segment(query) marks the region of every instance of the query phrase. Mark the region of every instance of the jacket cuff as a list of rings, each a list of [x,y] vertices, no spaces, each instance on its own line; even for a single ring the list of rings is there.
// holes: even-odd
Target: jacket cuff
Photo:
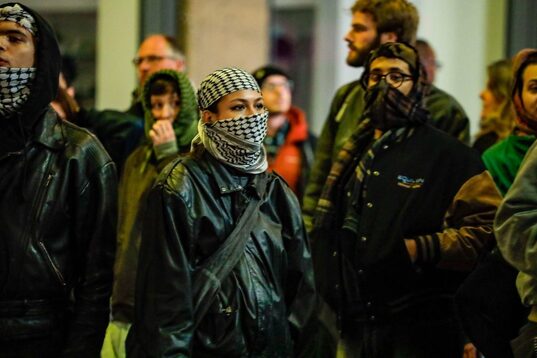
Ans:
[[[157,161],[159,161],[167,157],[176,155],[178,152],[178,148],[176,140],[169,142],[154,146],[154,150]]]
[[[417,255],[416,264],[436,264],[440,260],[441,254],[440,246],[440,242],[439,238],[437,234],[428,235],[420,236],[412,238],[416,243],[417,249]]]

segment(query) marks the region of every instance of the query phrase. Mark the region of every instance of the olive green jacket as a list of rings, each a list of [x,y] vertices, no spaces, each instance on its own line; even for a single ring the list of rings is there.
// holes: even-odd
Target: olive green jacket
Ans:
[[[114,282],[112,296],[112,316],[113,320],[131,323],[134,315],[134,291],[139,249],[141,237],[141,227],[145,212],[147,195],[159,174],[166,165],[180,154],[189,153],[191,141],[197,133],[197,124],[199,116],[194,91],[187,76],[174,71],[164,70],[152,75],[146,82],[144,95],[142,99],[145,111],[145,128],[146,138],[127,158],[120,181],[118,194],[119,204],[118,208],[117,251],[114,267]],[[152,82],[161,77],[170,78],[178,83],[180,102],[180,111],[173,123],[176,139],[173,145],[165,144],[155,148],[147,135],[155,121],[151,115],[149,94],[147,90]]]

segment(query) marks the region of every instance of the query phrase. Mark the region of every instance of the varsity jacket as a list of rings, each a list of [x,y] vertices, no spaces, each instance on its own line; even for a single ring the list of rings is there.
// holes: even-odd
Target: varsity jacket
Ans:
[[[364,96],[365,92],[361,85],[359,79],[341,87],[337,92],[332,102],[328,116],[323,128],[316,147],[314,164],[312,167],[303,200],[303,209],[304,219],[307,229],[311,231],[311,219],[315,208],[333,161],[339,152],[342,146],[357,126],[361,119],[365,104]],[[469,144],[469,120],[462,108],[455,99],[445,92],[431,85],[428,95],[424,99],[425,107],[429,110],[431,117],[431,124],[456,138],[465,144]]]
[[[439,313],[451,304],[454,292],[468,271],[472,269],[479,255],[493,244],[492,222],[501,197],[490,175],[485,169],[477,153],[457,140],[429,125],[421,125],[413,129],[413,133],[402,140],[382,147],[377,151],[362,184],[367,190],[366,196],[355,205],[357,225],[357,233],[342,229],[342,219],[346,212],[343,204],[350,193],[340,192],[335,203],[341,209],[332,228],[312,231],[312,244],[315,272],[319,291],[327,303],[343,318],[355,320],[389,319],[393,314],[427,302]],[[418,259],[412,264],[404,240],[416,240]]]

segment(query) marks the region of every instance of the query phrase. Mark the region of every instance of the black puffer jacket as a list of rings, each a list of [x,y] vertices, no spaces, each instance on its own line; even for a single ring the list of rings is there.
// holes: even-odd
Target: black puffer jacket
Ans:
[[[114,164],[95,137],[85,130],[66,122],[62,122],[49,105],[56,92],[61,61],[58,46],[52,29],[38,14],[23,6],[35,18],[38,29],[38,38],[36,42],[36,61],[37,73],[29,100],[14,118],[0,118],[0,237],[0,357],[7,352],[14,356],[98,356],[108,318],[108,304],[112,280],[112,267],[115,243],[116,207],[116,176]]]
[[[283,180],[273,174],[246,175],[225,166],[205,152],[198,157],[181,159],[170,164],[163,172],[150,194],[140,253],[137,284],[135,321],[127,340],[127,352],[134,357],[292,357],[306,322],[312,313],[314,301],[314,282],[309,249],[297,199]],[[239,263],[223,282],[220,290],[197,329],[193,329],[193,314],[192,277],[194,270],[216,251],[232,230],[251,195],[259,195],[259,179],[268,175],[268,182],[258,218]]]

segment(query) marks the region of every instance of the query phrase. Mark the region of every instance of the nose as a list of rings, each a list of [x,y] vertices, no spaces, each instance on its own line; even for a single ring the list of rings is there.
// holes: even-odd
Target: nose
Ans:
[[[351,35],[351,29],[349,29],[349,31],[345,34],[344,39],[346,42],[350,43],[352,42]]]
[[[166,104],[162,107],[161,114],[161,118],[164,119],[170,119],[173,115],[173,111],[172,107],[168,104]]]
[[[7,43],[7,39],[6,36],[0,36],[0,50],[6,50]]]

